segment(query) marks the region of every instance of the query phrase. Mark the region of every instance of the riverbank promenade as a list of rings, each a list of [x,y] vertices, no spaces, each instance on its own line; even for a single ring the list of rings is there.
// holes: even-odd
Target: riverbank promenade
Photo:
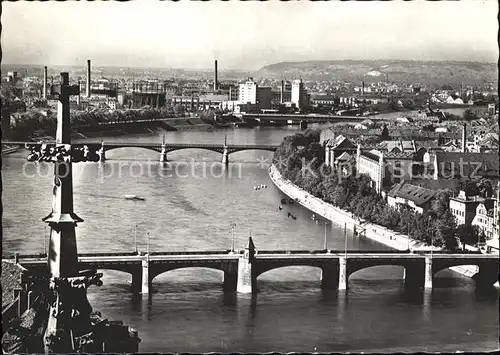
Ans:
[[[79,255],[79,269],[117,270],[129,273],[132,277],[132,292],[149,294],[154,279],[159,275],[172,270],[191,267],[208,268],[223,271],[223,286],[226,291],[236,291],[242,293],[253,293],[258,291],[256,281],[259,276],[268,271],[286,266],[310,266],[320,268],[322,272],[321,281],[322,288],[343,290],[347,289],[349,276],[359,270],[375,266],[394,265],[405,267],[404,281],[407,286],[431,288],[434,275],[444,269],[461,265],[477,265],[479,272],[473,277],[479,284],[492,286],[498,279],[499,261],[497,255],[485,254],[419,254],[396,252],[358,252],[334,250],[309,251],[305,250],[257,250],[250,237],[247,247],[239,252],[223,251],[169,252],[157,252],[149,254],[135,253],[105,253]],[[27,255],[16,255],[15,261],[28,270],[28,275],[43,275],[47,269],[47,260],[45,256]]]

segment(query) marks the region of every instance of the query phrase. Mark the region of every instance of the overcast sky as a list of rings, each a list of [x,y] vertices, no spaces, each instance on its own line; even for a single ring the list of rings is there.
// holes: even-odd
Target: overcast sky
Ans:
[[[265,65],[283,61],[361,59],[460,60],[496,62],[498,57],[497,33],[498,29],[498,3],[494,0],[472,0],[431,2],[418,0],[410,2],[393,1],[385,2],[311,2],[307,1],[281,2],[274,0],[267,2],[199,2],[195,1],[163,2],[152,0],[142,0],[126,3],[110,2],[3,2],[2,33],[3,64],[78,65],[91,58],[94,65],[190,68],[211,68],[213,59],[218,57],[220,69],[257,69]]]

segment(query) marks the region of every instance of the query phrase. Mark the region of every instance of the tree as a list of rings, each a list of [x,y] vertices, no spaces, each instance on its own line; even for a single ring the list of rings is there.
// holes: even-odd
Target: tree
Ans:
[[[477,225],[468,225],[462,224],[464,225],[459,225],[457,228],[457,236],[460,241],[463,245],[463,249],[465,250],[465,244],[472,245],[477,244],[478,240],[480,240],[481,234],[484,234]]]
[[[446,211],[449,211],[449,202],[450,198],[452,195],[452,191],[448,189],[444,190],[439,190],[434,197],[434,198],[431,204],[431,215],[433,214],[438,218],[445,214]]]
[[[460,180],[457,186],[457,190],[460,191],[460,190],[465,191],[466,195],[469,196],[475,196],[479,194],[478,184],[477,180],[470,179]],[[487,188],[486,184],[485,188]]]
[[[493,186],[491,180],[490,180],[486,178],[482,178],[477,185],[478,194],[482,197],[487,198],[492,196],[493,194]]]
[[[443,246],[447,250],[453,251],[457,249],[458,246],[456,233],[457,229],[455,218],[452,214],[448,209],[434,224],[435,225],[434,244],[438,246]]]

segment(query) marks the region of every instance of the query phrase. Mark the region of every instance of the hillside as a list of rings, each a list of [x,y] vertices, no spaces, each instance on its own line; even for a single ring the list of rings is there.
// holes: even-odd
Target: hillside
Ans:
[[[496,63],[432,61],[375,60],[342,60],[340,61],[316,61],[294,62],[282,62],[263,67],[255,75],[259,77],[266,77],[291,79],[300,77],[307,80],[335,80],[358,81],[362,80],[366,82],[381,81],[385,80],[387,75],[390,82],[404,82],[408,83],[417,82],[428,85],[457,84],[461,83],[478,85],[498,81],[498,72]]]

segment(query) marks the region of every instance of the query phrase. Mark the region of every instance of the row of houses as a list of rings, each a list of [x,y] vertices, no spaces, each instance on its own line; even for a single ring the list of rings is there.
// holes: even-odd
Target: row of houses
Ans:
[[[471,178],[487,178],[494,182],[499,180],[499,170],[498,149],[494,152],[485,153],[463,152],[447,152],[434,142],[413,140],[409,141],[397,140],[385,141],[371,147],[363,147],[342,135],[331,135],[331,129],[329,134],[322,133],[320,138],[325,150],[325,163],[330,166],[338,168],[343,174],[351,174],[354,170],[359,174],[365,174],[369,176],[376,191],[387,196],[388,204],[395,207],[402,204],[407,205],[419,213],[428,210],[438,188],[453,187],[452,179]],[[459,224],[477,225],[485,234],[489,238],[498,237],[498,197],[485,199],[477,197],[473,198],[467,197],[462,194],[450,200],[450,209],[456,218]]]

